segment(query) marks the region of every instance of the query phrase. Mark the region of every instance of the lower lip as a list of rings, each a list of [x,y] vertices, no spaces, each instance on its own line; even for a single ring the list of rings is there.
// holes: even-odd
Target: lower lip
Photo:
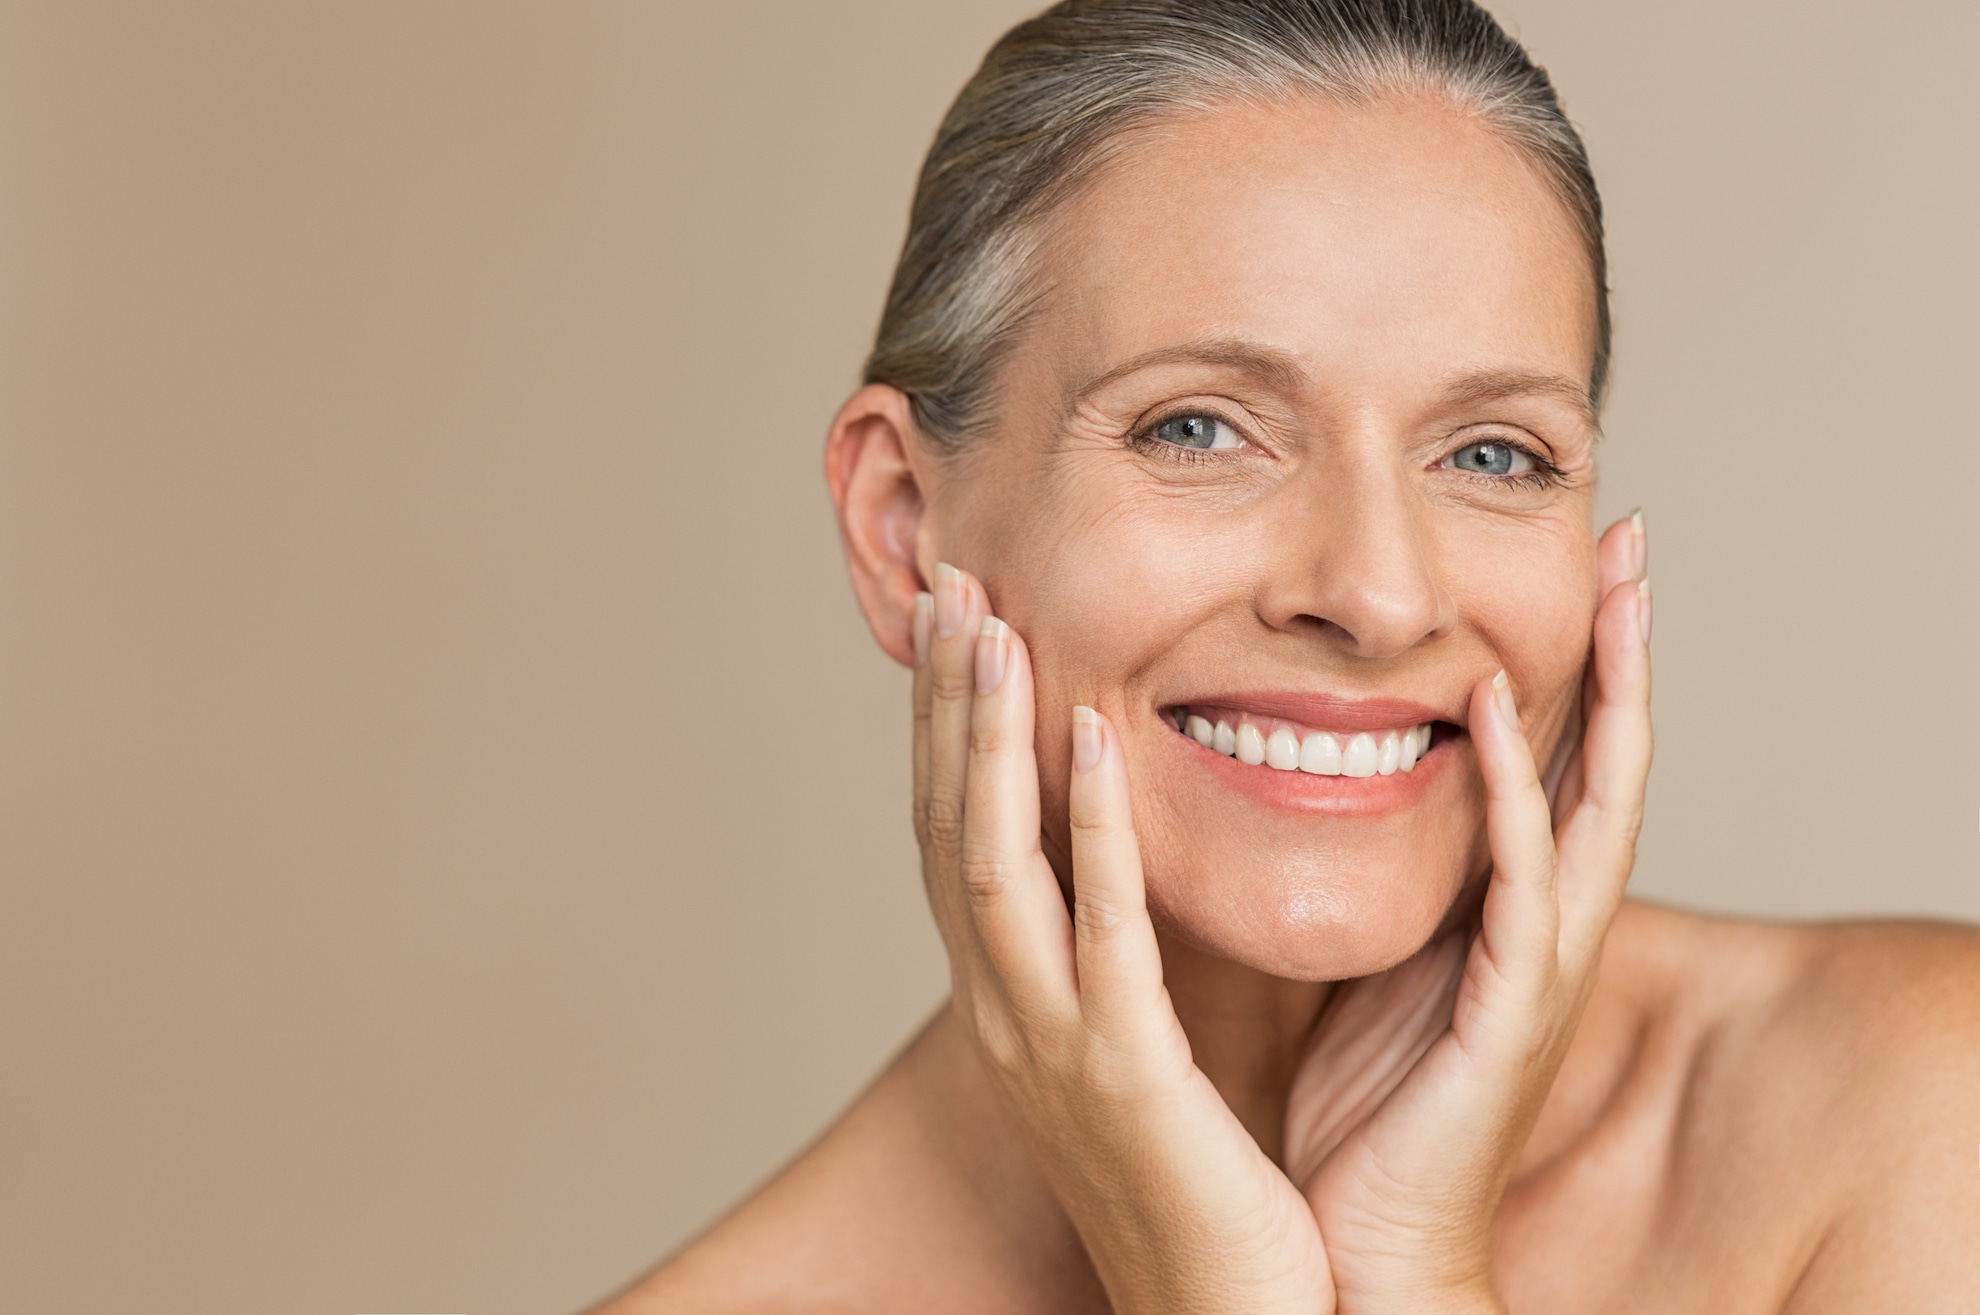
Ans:
[[[1293,812],[1332,815],[1375,815],[1407,807],[1419,800],[1454,752],[1461,733],[1439,724],[1435,743],[1411,771],[1365,777],[1328,776],[1248,764],[1215,752],[1165,724],[1166,733],[1176,746],[1220,782],[1267,805]]]

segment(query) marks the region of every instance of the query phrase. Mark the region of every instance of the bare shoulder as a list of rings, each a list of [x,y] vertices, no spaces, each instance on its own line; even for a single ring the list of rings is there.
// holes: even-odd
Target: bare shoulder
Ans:
[[[1797,1084],[1820,1096],[1805,1102],[1854,1153],[1855,1189],[1874,1196],[1880,1185],[1937,1177],[1971,1188],[1980,1184],[1980,928],[1949,923],[1893,921],[1831,924],[1787,929],[1799,948],[1794,968],[1766,1015],[1764,1059],[1780,1066],[1779,1087]]]
[[[1787,1310],[1966,1310],[1980,1286],[1980,1062],[1980,930],[1950,923],[1892,922],[1810,928],[1808,958],[1780,1012],[1779,1028],[1795,1074],[1824,1090],[1822,1125],[1838,1142],[1832,1185],[1841,1198]]]
[[[1787,1312],[1953,1309],[1980,1287],[1980,1064],[1980,929],[1949,923],[1894,921],[1783,926],[1708,917],[1637,905],[1618,925],[1622,955],[1653,964],[1679,1010],[1692,1014],[1698,1038],[1678,1135],[1679,1157],[1695,1166],[1684,1194],[1699,1205],[1699,1216],[1730,1224],[1728,1247],[1776,1228]]]
[[[999,1126],[1000,1116],[982,1083],[972,1081],[971,1058],[945,1009],[829,1130],[769,1183],[676,1256],[590,1315],[878,1315],[882,1312],[1088,1310],[1098,1287],[1071,1230],[1021,1151]]]
[[[752,1315],[758,1312],[836,1313],[891,1308],[882,1256],[896,1221],[896,1205],[926,1191],[924,1131],[913,1096],[922,1037],[908,1047],[832,1127],[761,1188],[652,1273],[590,1315]]]
[[[1777,924],[1708,916],[1631,901],[1617,921],[1607,954],[1625,959],[1629,976],[1669,996],[1711,1033],[1700,1057],[1745,1080],[1778,1072],[1782,1083],[1822,1078],[1812,1086],[1843,1104],[1872,1095],[1893,1111],[1940,1099],[1972,1100],[1972,1089],[1948,1091],[1926,1079],[1936,1074],[1971,1073],[1980,1060],[1980,927],[1951,922],[1895,921]]]

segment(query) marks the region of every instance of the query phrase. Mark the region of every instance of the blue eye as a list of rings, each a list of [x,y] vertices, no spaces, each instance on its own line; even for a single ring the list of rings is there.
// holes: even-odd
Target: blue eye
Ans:
[[[1230,426],[1213,416],[1202,414],[1190,414],[1173,417],[1158,424],[1152,431],[1154,438],[1181,447],[1200,450],[1231,449],[1239,446],[1238,436]]]
[[[1535,470],[1535,462],[1529,454],[1506,443],[1488,440],[1469,444],[1457,450],[1443,463],[1446,467],[1484,475],[1498,476],[1526,474]]]

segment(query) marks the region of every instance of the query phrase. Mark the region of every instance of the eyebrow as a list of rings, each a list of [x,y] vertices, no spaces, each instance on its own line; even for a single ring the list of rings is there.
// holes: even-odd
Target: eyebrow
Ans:
[[[1599,429],[1599,421],[1586,383],[1558,374],[1512,370],[1482,370],[1464,374],[1446,389],[1445,398],[1449,405],[1464,406],[1517,397],[1547,397],[1567,403],[1593,428]]]
[[[1142,370],[1168,365],[1199,365],[1239,371],[1282,393],[1299,392],[1308,378],[1291,353],[1239,339],[1214,339],[1154,349],[1135,356],[1068,389],[1066,399],[1068,413],[1095,393]],[[1591,428],[1600,428],[1587,383],[1562,375],[1539,371],[1484,369],[1462,374],[1445,389],[1444,403],[1459,407],[1518,397],[1548,397],[1569,404]]]
[[[1067,412],[1073,411],[1090,396],[1124,378],[1144,370],[1165,365],[1192,364],[1239,371],[1282,393],[1298,392],[1306,383],[1305,373],[1288,352],[1236,339],[1215,339],[1164,347],[1142,353],[1068,389],[1066,396]]]

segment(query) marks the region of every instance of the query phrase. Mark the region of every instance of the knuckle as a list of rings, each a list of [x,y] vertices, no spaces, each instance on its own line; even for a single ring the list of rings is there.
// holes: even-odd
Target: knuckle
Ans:
[[[938,702],[958,702],[967,698],[973,693],[974,681],[973,673],[960,667],[952,668],[937,667],[931,675],[931,688],[934,699]]]
[[[973,753],[978,756],[998,755],[1007,752],[1016,747],[1017,736],[1009,729],[990,718],[973,719],[970,732],[970,744]]]
[[[1108,835],[1113,828],[1103,813],[1089,804],[1074,803],[1069,805],[1067,817],[1069,830],[1074,836],[1089,839],[1095,839]]]
[[[1605,828],[1611,831],[1626,844],[1633,848],[1640,834],[1644,819],[1644,809],[1640,795],[1620,803],[1603,791],[1590,791],[1587,801]]]
[[[973,901],[980,904],[992,902],[999,898],[1008,887],[1011,877],[1010,866],[995,852],[979,849],[973,849],[962,854],[960,864],[962,880]]]
[[[1531,808],[1536,807],[1544,809],[1547,805],[1544,787],[1536,773],[1526,772],[1516,781],[1504,787],[1498,797],[1508,802]]]
[[[1082,940],[1090,943],[1104,940],[1117,933],[1126,923],[1125,911],[1114,901],[1103,895],[1091,892],[1076,892],[1073,913],[1073,920],[1076,933]]]
[[[925,843],[945,851],[952,851],[960,846],[964,831],[964,810],[959,801],[938,795],[930,798],[918,819]]]

